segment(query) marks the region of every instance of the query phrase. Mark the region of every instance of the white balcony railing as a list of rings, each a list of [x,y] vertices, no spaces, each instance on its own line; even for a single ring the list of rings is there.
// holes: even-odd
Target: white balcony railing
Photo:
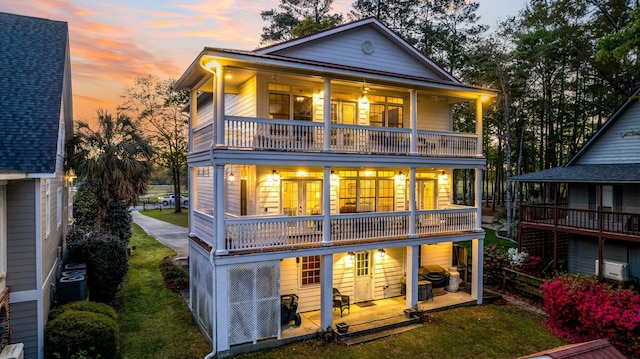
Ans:
[[[323,123],[304,121],[276,120],[230,116],[225,119],[225,146],[229,148],[286,151],[320,151],[324,149],[324,137],[325,129]],[[337,152],[358,153],[411,154],[411,129],[331,124],[330,131],[330,150]],[[477,157],[477,134],[417,130],[416,149],[418,154],[424,156],[453,157]],[[212,124],[193,130],[193,152],[208,150],[213,140],[214,131]]]
[[[290,248],[300,248],[320,246],[323,240],[323,216],[251,216],[229,218],[225,218],[225,249],[230,252],[274,250]],[[330,242],[335,243],[343,243],[375,240],[382,242],[406,238],[410,234],[409,221],[410,211],[382,212],[330,215]],[[419,235],[436,235],[454,232],[474,231],[476,222],[477,209],[470,207],[463,208],[417,211],[415,233]],[[197,237],[215,245],[213,237],[213,216],[196,212],[194,230]]]

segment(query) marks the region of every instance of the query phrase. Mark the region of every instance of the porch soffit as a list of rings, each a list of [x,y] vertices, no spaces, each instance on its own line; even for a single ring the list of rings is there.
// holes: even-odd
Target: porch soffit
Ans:
[[[226,265],[240,263],[249,263],[258,260],[277,260],[286,258],[343,253],[353,251],[373,250],[381,248],[393,248],[420,245],[425,245],[449,242],[454,242],[467,241],[475,239],[485,239],[485,231],[448,235],[409,239],[391,240],[353,244],[349,244],[300,249],[288,249],[240,254],[236,253],[229,255],[213,256],[214,265]]]
[[[600,183],[604,184],[615,183],[623,184],[628,183],[640,183],[640,164],[594,164],[590,165],[577,165],[548,169],[517,176],[511,177],[509,181],[547,183]]]
[[[201,161],[210,164],[237,164],[315,166],[326,164],[332,166],[343,166],[347,167],[358,166],[388,167],[392,168],[401,166],[426,168],[455,168],[480,169],[484,167],[486,161],[485,157],[471,158],[408,156],[374,155],[353,154],[314,152],[302,152],[280,153],[268,151],[226,150],[214,150],[212,159],[208,152],[199,155],[195,154],[188,156],[189,163],[196,165],[194,161]]]

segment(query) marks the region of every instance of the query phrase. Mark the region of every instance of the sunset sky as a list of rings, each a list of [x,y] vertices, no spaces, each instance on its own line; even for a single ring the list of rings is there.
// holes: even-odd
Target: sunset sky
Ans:
[[[119,102],[123,89],[131,86],[136,77],[150,74],[163,78],[179,78],[204,46],[248,50],[257,49],[262,28],[265,24],[260,17],[260,11],[278,7],[279,0],[185,0],[181,1],[163,0],[120,0],[105,2],[89,0],[0,0],[0,11],[69,22],[70,35],[74,118],[93,122],[97,108],[105,108],[111,112]],[[495,27],[496,22],[518,13],[526,5],[526,0],[479,0],[480,6],[478,13],[481,17],[481,22]],[[334,11],[346,14],[355,0],[334,0]]]

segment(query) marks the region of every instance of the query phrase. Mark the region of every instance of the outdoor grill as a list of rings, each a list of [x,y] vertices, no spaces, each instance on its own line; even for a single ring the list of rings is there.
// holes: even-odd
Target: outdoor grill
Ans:
[[[419,268],[419,280],[429,280],[432,284],[433,288],[443,288],[449,286],[449,272],[445,270],[445,269],[438,265],[427,265]]]

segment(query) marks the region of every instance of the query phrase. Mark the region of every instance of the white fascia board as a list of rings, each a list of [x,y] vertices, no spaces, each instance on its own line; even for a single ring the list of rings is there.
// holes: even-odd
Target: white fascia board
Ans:
[[[0,179],[3,180],[12,180],[23,179],[27,178],[28,173],[0,173]]]
[[[444,84],[436,82],[431,82],[427,79],[422,80],[405,78],[399,75],[389,74],[379,74],[368,72],[364,69],[362,71],[347,69],[342,69],[319,64],[307,64],[308,60],[301,60],[293,59],[289,60],[264,57],[260,55],[256,56],[248,53],[226,52],[220,52],[213,49],[209,49],[202,54],[229,66],[246,67],[254,66],[257,68],[262,68],[273,71],[278,68],[285,69],[289,71],[301,71],[302,74],[321,77],[330,77],[341,76],[354,81],[360,81],[364,78],[372,82],[377,82],[394,86],[424,88],[466,92],[471,94],[468,99],[474,99],[483,96],[497,96],[497,90],[470,87],[464,86],[464,84]]]
[[[27,178],[36,179],[40,178],[43,179],[50,179],[57,178],[59,175],[55,173],[29,173],[28,175],[27,173]]]

